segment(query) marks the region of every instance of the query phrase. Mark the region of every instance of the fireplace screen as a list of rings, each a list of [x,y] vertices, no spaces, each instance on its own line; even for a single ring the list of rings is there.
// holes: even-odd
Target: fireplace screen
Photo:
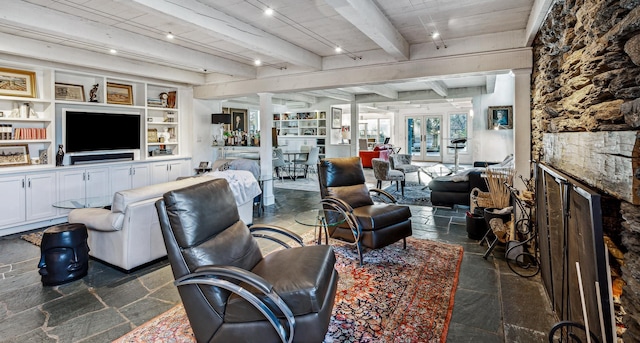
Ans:
[[[545,288],[560,320],[582,324],[601,342],[614,342],[614,326],[610,274],[602,227],[600,197],[598,193],[550,167],[539,163],[536,184],[537,221],[540,237],[541,274]],[[581,338],[586,342],[585,332],[572,332]]]

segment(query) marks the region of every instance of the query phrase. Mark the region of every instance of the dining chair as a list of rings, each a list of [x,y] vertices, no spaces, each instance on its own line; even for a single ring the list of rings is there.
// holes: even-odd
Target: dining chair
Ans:
[[[291,177],[289,170],[291,166],[291,162],[285,160],[283,152],[281,148],[274,148],[273,151],[273,155],[272,166],[276,172],[276,176],[282,181],[284,177],[283,174],[287,172],[288,177]]]
[[[319,160],[319,153],[320,147],[312,147],[307,155],[306,159],[304,161],[294,162],[294,171],[299,166],[303,170],[303,174],[305,178],[307,178],[309,170],[314,173],[314,169]]]

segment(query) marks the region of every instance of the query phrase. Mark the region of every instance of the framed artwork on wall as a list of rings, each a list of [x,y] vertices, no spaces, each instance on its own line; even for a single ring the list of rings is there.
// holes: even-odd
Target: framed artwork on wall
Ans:
[[[231,109],[231,127],[232,131],[238,131],[248,132],[247,114],[247,110],[237,109]]]
[[[497,130],[502,129],[513,129],[512,106],[489,106],[487,112],[488,116],[488,129],[493,129]]]
[[[342,127],[342,108],[332,107],[331,110],[331,128],[334,129],[341,129]]]
[[[133,97],[132,86],[123,84],[111,83],[107,83],[106,89],[107,95],[107,103],[110,104],[133,105]]]
[[[10,166],[29,165],[31,162],[29,154],[29,149],[27,144],[2,144],[0,147],[0,167]]]
[[[55,83],[55,100],[72,101],[84,102],[85,98],[83,85],[77,85],[61,83]]]
[[[35,97],[35,73],[36,72],[5,68],[0,68],[0,96],[9,96],[28,97],[32,98]]]

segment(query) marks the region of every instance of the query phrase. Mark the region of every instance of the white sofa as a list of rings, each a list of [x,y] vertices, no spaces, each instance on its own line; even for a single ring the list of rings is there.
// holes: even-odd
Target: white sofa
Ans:
[[[155,203],[165,192],[218,178],[226,178],[232,190],[240,213],[240,217],[247,225],[252,224],[253,214],[253,199],[261,193],[259,184],[250,172],[237,170],[231,171],[219,171],[199,177],[194,177],[117,192],[114,195],[111,209],[95,208],[74,209],[69,214],[68,219],[69,223],[84,223],[88,229],[88,243],[90,250],[90,256],[127,271],[167,255],[159,224]]]

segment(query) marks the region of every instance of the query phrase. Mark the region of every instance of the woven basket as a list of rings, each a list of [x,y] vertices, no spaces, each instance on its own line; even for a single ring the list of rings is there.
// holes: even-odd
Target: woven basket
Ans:
[[[471,213],[474,213],[475,208],[478,207],[485,208],[489,208],[494,207],[493,201],[491,200],[490,193],[481,191],[479,188],[473,188],[470,194],[470,207]]]

